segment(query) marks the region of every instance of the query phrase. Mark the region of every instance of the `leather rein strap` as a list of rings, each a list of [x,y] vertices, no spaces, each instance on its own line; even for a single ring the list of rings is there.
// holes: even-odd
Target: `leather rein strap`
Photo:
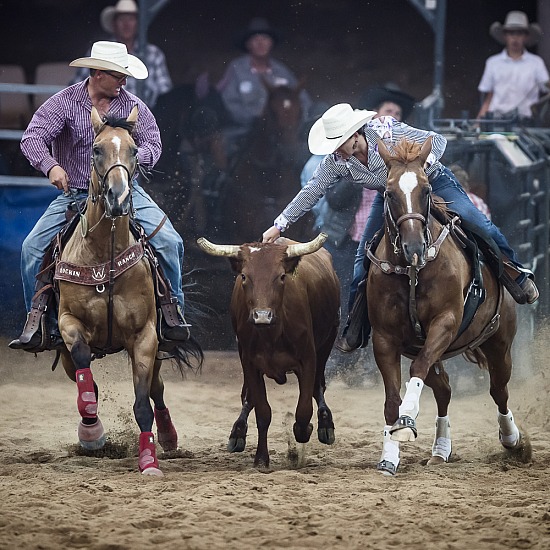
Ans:
[[[395,265],[386,260],[381,260],[375,256],[369,246],[366,251],[368,257],[383,273],[388,274],[395,273],[401,275],[407,275],[409,278],[409,317],[415,333],[415,336],[419,339],[424,339],[425,337],[418,315],[417,309],[416,288],[418,281],[418,273],[426,264],[419,268],[412,266],[405,266]],[[454,217],[450,222],[443,227],[439,236],[429,247],[426,253],[426,258],[427,262],[435,260],[438,255],[442,244],[460,218]],[[407,214],[398,219],[395,225],[398,226],[407,219],[416,219],[425,223],[426,219],[420,214]]]

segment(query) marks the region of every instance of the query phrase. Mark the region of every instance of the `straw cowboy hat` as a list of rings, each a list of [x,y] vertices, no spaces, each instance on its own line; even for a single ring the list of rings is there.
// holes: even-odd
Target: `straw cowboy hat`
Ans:
[[[376,115],[375,111],[352,109],[351,105],[343,103],[330,107],[313,125],[309,133],[308,142],[309,149],[312,154],[325,155],[332,153],[337,149],[365,124],[369,121]]]
[[[77,58],[68,65],[75,67],[83,67],[92,69],[116,71],[121,73],[141,80],[147,78],[148,74],[147,68],[141,60],[135,56],[128,53],[125,45],[121,43],[109,41],[99,41],[94,43],[91,50],[90,57]]]
[[[113,34],[114,32],[114,20],[117,15],[122,14],[138,14],[138,8],[136,2],[133,0],[119,0],[115,6],[109,6],[103,9],[100,15],[100,22],[103,29],[107,32]]]
[[[405,120],[412,112],[415,102],[415,98],[404,92],[394,83],[389,82],[384,85],[378,85],[371,88],[364,93],[358,103],[359,108],[373,109],[377,109],[385,102],[391,102],[396,104],[402,109],[402,119]]]
[[[495,21],[490,27],[489,32],[492,38],[501,44],[505,44],[505,40],[504,31],[525,31],[528,35],[526,42],[526,46],[533,46],[540,40],[542,33],[541,27],[536,23],[529,24],[527,15],[521,11],[510,11],[507,15],[504,24]]]
[[[278,32],[273,29],[265,18],[259,17],[255,17],[250,21],[248,27],[239,36],[236,41],[237,46],[244,51],[247,51],[246,44],[249,38],[257,34],[264,34],[270,36],[273,41],[274,45],[278,43],[280,38]]]

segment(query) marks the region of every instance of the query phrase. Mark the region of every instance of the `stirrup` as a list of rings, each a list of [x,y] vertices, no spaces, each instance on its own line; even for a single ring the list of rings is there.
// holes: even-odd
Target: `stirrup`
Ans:
[[[336,347],[346,353],[350,352],[356,349],[366,347],[370,333],[370,324],[368,319],[368,315],[366,293],[366,279],[363,279],[358,286],[356,295],[342,336],[337,342]]]
[[[342,336],[336,340],[335,344],[335,348],[344,353],[350,353],[358,349],[364,348],[368,345],[369,337],[369,332],[365,333],[365,327],[361,327],[360,333],[353,339],[349,334],[349,330],[344,332]]]
[[[49,317],[43,314],[40,319],[38,328],[31,334],[30,338],[25,338],[25,329],[20,337],[10,342],[8,345],[11,349],[17,349],[33,353],[39,353],[45,351],[52,351],[62,349],[65,345],[63,340],[59,332],[56,319]]]
[[[531,304],[537,301],[539,294],[538,290],[534,282],[534,274],[529,270],[515,265],[508,261],[503,262],[503,271],[500,277],[502,283],[517,303],[521,305],[527,303]],[[518,280],[522,276],[526,278],[520,284]]]
[[[190,338],[189,324],[185,320],[180,309],[178,305],[174,316],[177,320],[177,324],[172,317],[168,319],[163,315],[166,311],[159,307],[157,318],[157,334],[159,343],[158,350],[162,352],[173,352],[174,348],[183,344]]]
[[[525,301],[529,304],[533,304],[538,300],[539,296],[539,292],[537,287],[535,283],[531,278],[527,277],[520,286],[524,293]]]

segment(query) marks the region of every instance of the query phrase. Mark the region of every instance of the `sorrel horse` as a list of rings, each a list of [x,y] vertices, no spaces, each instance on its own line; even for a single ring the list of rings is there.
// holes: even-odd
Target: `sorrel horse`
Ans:
[[[300,189],[300,173],[309,155],[304,149],[305,140],[301,138],[300,132],[302,127],[302,109],[300,99],[302,83],[296,87],[282,86],[274,86],[264,81],[269,93],[264,112],[250,131],[242,148],[230,162],[229,174],[230,182],[226,202],[227,206],[231,200],[232,207],[225,209],[226,220],[225,224],[228,229],[228,239],[237,242],[246,242],[260,237],[262,233]],[[307,216],[304,221],[293,226],[291,238],[298,240],[308,240],[311,235],[307,227]]]
[[[130,229],[132,179],[138,169],[137,147],[131,134],[138,117],[137,105],[126,119],[108,118],[106,122],[102,121],[96,109],[92,109],[91,120],[95,134],[92,153],[92,170],[86,210],[81,216],[80,230],[76,230],[62,250],[56,273],[59,284],[59,326],[66,348],[61,353],[62,364],[69,378],[76,382],[78,391],[77,406],[82,419],[78,427],[79,443],[86,449],[99,449],[105,444],[105,432],[97,413],[98,391],[90,366],[93,353],[112,353],[126,349],[132,365],[135,394],[134,413],[141,432],[139,440],[139,470],[146,475],[162,475],[158,463],[152,425],[156,419],[158,441],[164,450],[174,450],[177,446],[177,433],[163,398],[164,386],[160,373],[161,361],[157,355],[157,312],[154,286],[150,262],[144,257],[144,242],[135,239]],[[62,270],[77,271],[82,277],[89,272],[91,282],[82,284],[71,280],[70,274]],[[150,399],[154,401],[155,409],[151,407]]]
[[[451,436],[448,410],[451,394],[449,379],[441,360],[463,353],[471,361],[489,370],[490,393],[498,408],[498,422],[500,442],[508,451],[518,453],[523,445],[522,436],[507,405],[508,389],[512,366],[511,349],[516,330],[515,303],[485,263],[481,264],[485,297],[467,327],[462,326],[469,288],[473,278],[473,266],[462,248],[452,236],[455,219],[443,226],[431,213],[430,206],[436,206],[423,166],[431,150],[431,137],[422,146],[402,140],[391,154],[381,140],[378,145],[380,154],[386,164],[388,172],[384,206],[385,214],[384,235],[375,252],[369,254],[372,264],[367,283],[368,312],[372,326],[372,339],[374,355],[385,385],[385,420],[383,450],[378,469],[386,474],[395,474],[399,464],[399,442],[415,441],[417,435],[416,418],[418,414],[420,395],[424,384],[432,388],[437,405],[436,431],[429,465],[448,461],[451,454]],[[404,397],[400,398],[402,355],[411,358],[410,377]],[[445,205],[441,202],[439,208],[446,212]]]

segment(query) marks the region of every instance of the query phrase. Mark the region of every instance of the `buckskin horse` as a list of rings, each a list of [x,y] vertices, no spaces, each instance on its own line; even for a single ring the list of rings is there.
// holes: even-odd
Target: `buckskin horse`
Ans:
[[[399,463],[399,443],[416,440],[420,395],[424,384],[432,389],[437,405],[435,436],[429,465],[449,461],[451,453],[451,435],[448,411],[451,395],[449,378],[443,367],[443,359],[463,353],[467,359],[489,370],[491,395],[498,409],[497,413],[500,442],[509,453],[518,453],[525,443],[508,406],[508,384],[512,370],[511,349],[516,330],[515,302],[485,263],[479,264],[484,288],[485,299],[479,299],[480,285],[476,287],[477,295],[469,299],[469,289],[474,280],[474,266],[462,247],[452,235],[459,232],[456,218],[442,224],[434,216],[431,206],[446,212],[445,204],[432,199],[430,186],[423,167],[431,149],[431,137],[421,145],[402,140],[391,154],[380,139],[378,145],[380,154],[386,164],[388,172],[384,203],[385,220],[383,237],[375,251],[367,251],[372,263],[367,281],[368,312],[372,327],[372,342],[376,362],[383,378],[385,388],[383,452],[377,469],[388,475],[396,474]],[[400,398],[401,372],[400,359],[402,355],[412,359],[405,397]],[[468,304],[477,302],[478,306],[474,313]]]
[[[138,170],[137,147],[131,135],[138,116],[137,105],[126,119],[108,118],[102,122],[96,109],[92,109],[91,120],[95,134],[92,152],[92,169],[86,211],[80,214],[80,230],[75,231],[62,249],[55,275],[59,285],[59,328],[66,347],[61,352],[62,364],[69,378],[76,382],[78,391],[77,406],[82,419],[78,427],[79,443],[86,449],[99,449],[105,444],[105,433],[97,413],[98,389],[90,368],[92,354],[103,354],[126,350],[132,365],[135,394],[134,413],[141,432],[139,440],[139,470],[146,475],[162,475],[157,458],[152,426],[156,419],[158,441],[164,450],[174,450],[177,446],[177,433],[163,398],[164,386],[160,373],[161,361],[158,354],[157,311],[151,263],[147,258],[147,239],[135,238],[130,229],[132,179]],[[183,362],[190,366],[187,355]],[[184,368],[181,359],[177,366]],[[154,401],[154,412],[149,400]]]

